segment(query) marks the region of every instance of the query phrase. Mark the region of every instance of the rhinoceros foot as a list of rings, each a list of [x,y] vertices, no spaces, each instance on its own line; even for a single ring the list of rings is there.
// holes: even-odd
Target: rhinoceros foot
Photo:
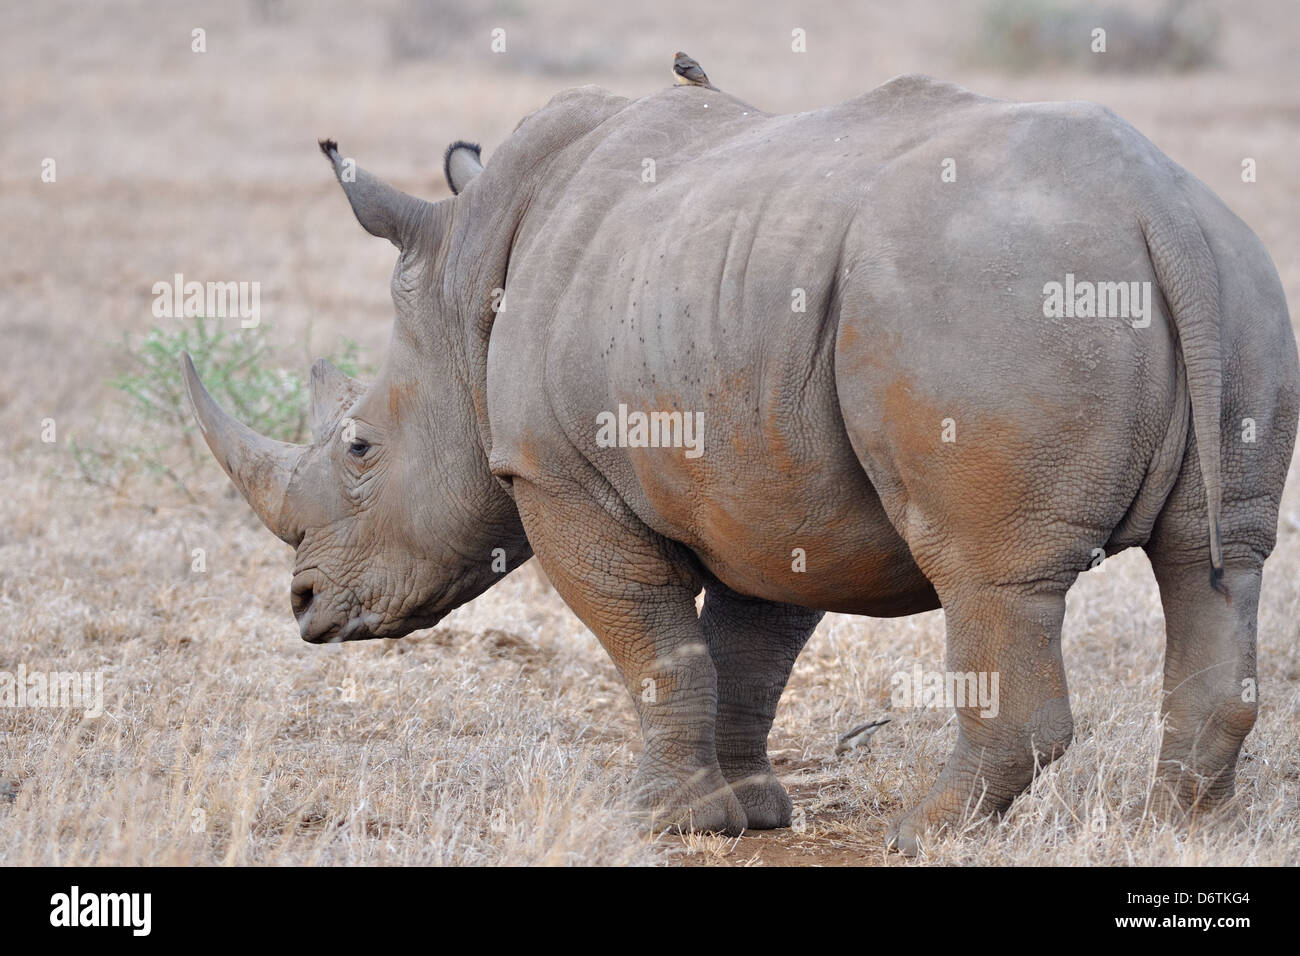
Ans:
[[[922,853],[947,829],[959,830],[970,821],[1001,813],[1007,809],[1016,795],[1024,789],[1034,774],[1035,763],[991,758],[987,751],[982,754],[961,741],[958,745],[933,787],[917,807],[893,821],[887,833],[886,847],[909,857]],[[1059,754],[1054,752],[1038,757],[1045,763]]]
[[[747,829],[762,830],[789,827],[792,821],[793,805],[788,793],[771,771],[764,774],[757,774],[731,782],[731,788],[744,810],[747,820]]]
[[[668,784],[664,782],[661,768],[652,780],[646,771],[638,774],[638,780],[646,781],[634,787],[634,803],[651,832],[673,831],[680,832],[717,832],[732,836],[740,835],[748,824],[746,811],[718,770],[699,771],[686,780]]]
[[[1195,754],[1179,759],[1162,758],[1151,792],[1151,810],[1157,819],[1185,824],[1221,810],[1230,805],[1235,794],[1235,774],[1236,752],[1235,747],[1228,758],[1215,754],[1208,759],[1202,754]]]
[[[960,822],[962,813],[944,807],[942,798],[932,794],[920,806],[896,819],[891,824],[887,832],[886,845],[889,850],[895,851],[906,857],[914,857],[921,853],[931,840],[937,837],[947,828]]]

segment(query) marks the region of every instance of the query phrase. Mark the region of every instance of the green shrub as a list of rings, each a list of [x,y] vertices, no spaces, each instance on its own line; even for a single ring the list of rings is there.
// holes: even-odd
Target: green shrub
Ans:
[[[155,326],[137,340],[127,334],[121,347],[130,367],[109,382],[125,396],[130,438],[111,445],[84,446],[72,440],[71,448],[83,478],[116,489],[137,468],[169,480],[190,496],[185,477],[192,477],[208,456],[192,414],[183,381],[181,355],[188,351],[203,382],[216,401],[233,416],[260,433],[282,441],[301,442],[309,437],[309,373],[278,368],[263,329],[224,328],[221,320],[197,317],[191,325]],[[345,338],[338,353],[327,357],[344,373],[355,377],[369,371],[361,366],[359,345]]]

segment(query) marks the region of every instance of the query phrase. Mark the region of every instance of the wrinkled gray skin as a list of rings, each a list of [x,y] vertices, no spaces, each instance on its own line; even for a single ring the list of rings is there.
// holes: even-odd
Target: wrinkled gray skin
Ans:
[[[949,671],[999,673],[997,717],[959,707],[957,746],[928,796],[893,825],[890,841],[905,853],[969,814],[1001,811],[1072,738],[1060,642],[1066,591],[1099,549],[1145,548],[1155,570],[1167,619],[1163,740],[1155,796],[1167,809],[1208,809],[1231,796],[1237,751],[1254,722],[1255,631],[1262,565],[1271,548],[1297,421],[1297,354],[1282,288],[1261,243],[1212,193],[1111,112],[1086,103],[1016,104],[983,98],[950,85],[907,75],[841,106],[792,116],[764,114],[718,91],[678,86],[633,102],[591,87],[563,93],[523,121],[483,169],[474,149],[454,148],[446,166],[456,196],[430,205],[361,174],[343,185],[362,225],[402,249],[392,282],[396,319],[391,353],[377,383],[364,389],[319,362],[314,372],[317,441],[305,449],[267,442],[223,416],[190,372],[190,390],[212,449],[269,527],[297,549],[292,602],[307,641],[395,637],[432,624],[535,552],[560,594],[609,650],[632,694],[645,737],[635,796],[657,824],[727,831],[788,825],[792,808],[766,757],[766,736],[794,660],[825,610],[887,617],[945,608]],[[1151,281],[1156,305],[1147,329],[1122,318],[1044,318],[1044,285],[1069,273],[1090,281]],[[681,448],[598,448],[597,414],[628,408],[704,413],[704,455],[688,459]],[[956,182],[940,181],[944,159],[955,160]],[[1256,422],[1256,442],[1241,441],[1244,418]],[[793,311],[793,289],[805,290],[806,312]]]

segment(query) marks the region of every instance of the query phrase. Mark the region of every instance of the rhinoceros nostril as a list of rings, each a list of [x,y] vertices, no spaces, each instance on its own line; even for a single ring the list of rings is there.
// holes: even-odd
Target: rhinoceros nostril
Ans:
[[[291,602],[294,615],[298,618],[309,609],[314,597],[314,589],[312,584],[306,582],[300,583],[295,582],[291,588]]]

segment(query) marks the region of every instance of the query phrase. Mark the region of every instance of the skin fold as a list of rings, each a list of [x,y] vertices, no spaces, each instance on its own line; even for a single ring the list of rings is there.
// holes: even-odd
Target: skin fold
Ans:
[[[1167,618],[1164,731],[1155,799],[1171,813],[1212,808],[1230,797],[1237,752],[1255,720],[1255,633],[1262,564],[1272,549],[1299,408],[1296,347],[1280,282],[1260,242],[1211,192],[1115,115],[1089,103],[1003,103],[924,77],[904,76],[845,104],[795,116],[769,115],[716,90],[682,85],[633,101],[590,87],[564,92],[524,120],[484,167],[472,145],[455,143],[444,161],[454,198],[423,203],[347,165],[334,143],[322,144],[363,227],[395,243],[393,347],[376,384],[362,387],[322,362],[313,370],[314,443],[301,447],[268,442],[224,416],[187,366],[189,389],[210,448],[270,529],[297,549],[292,604],[308,641],[395,637],[432,624],[535,553],[560,595],[603,642],[629,689],[645,740],[633,796],[652,826],[728,831],[789,825],[792,804],[768,763],[766,737],[795,658],[825,611],[890,616],[945,609],[948,671],[998,674],[998,712],[958,706],[958,744],[928,797],[894,823],[889,840],[906,854],[970,815],[1003,810],[1073,736],[1060,640],[1067,588],[1101,554],[1143,546],[1154,568]],[[1083,281],[1149,284],[1147,317],[1048,315],[1044,288],[1069,274]],[[698,449],[603,441],[599,423],[620,410],[698,416]]]

